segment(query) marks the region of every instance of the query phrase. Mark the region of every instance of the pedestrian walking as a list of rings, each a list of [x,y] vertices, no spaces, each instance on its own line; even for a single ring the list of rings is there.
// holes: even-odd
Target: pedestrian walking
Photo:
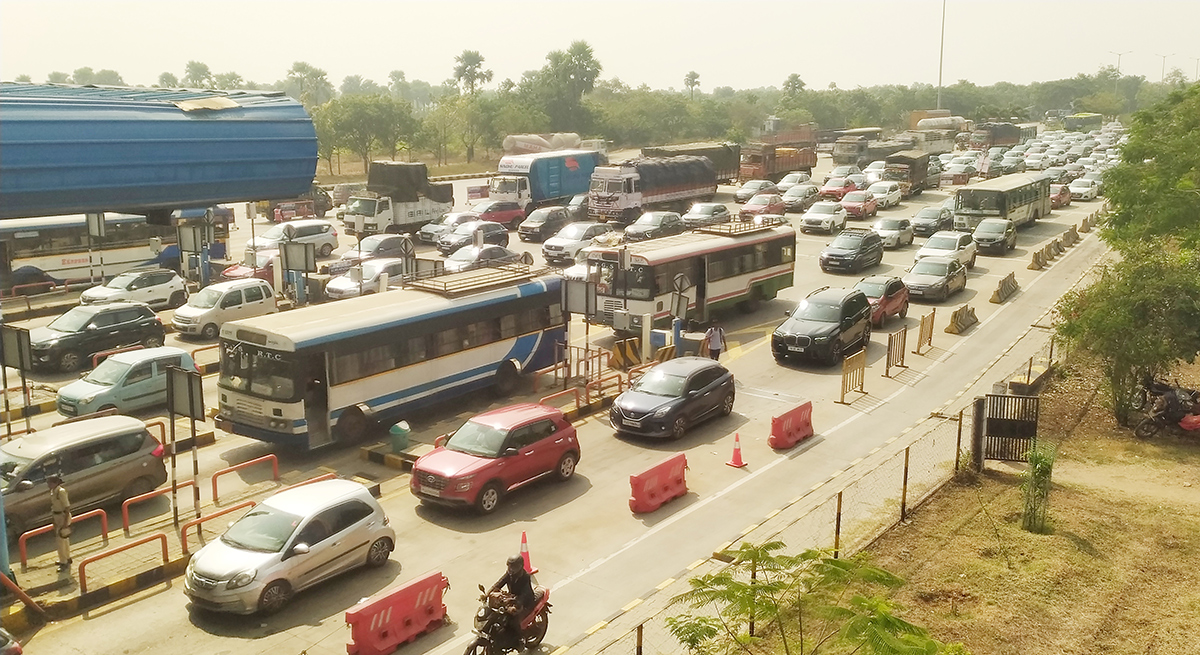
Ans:
[[[715,320],[705,333],[705,342],[707,346],[710,358],[718,360],[721,353],[726,347],[726,339],[724,330]]]
[[[56,475],[49,475],[47,479],[51,496],[50,501],[58,555],[58,561],[57,566],[60,571],[68,568],[72,561],[70,556],[71,510],[68,492],[62,483],[62,478]]]

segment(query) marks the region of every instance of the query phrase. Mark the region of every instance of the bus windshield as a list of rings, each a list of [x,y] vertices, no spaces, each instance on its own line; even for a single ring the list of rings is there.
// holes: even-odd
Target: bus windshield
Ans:
[[[297,394],[297,367],[290,353],[269,351],[250,344],[235,342],[229,343],[221,342],[221,364],[218,385],[224,388],[244,392],[266,399],[284,401],[294,400]]]
[[[607,289],[601,293],[604,295],[634,299],[651,299],[654,295],[654,275],[650,267],[643,265],[633,265],[627,270],[618,271],[616,263],[604,261],[599,263],[599,279],[598,284]]]
[[[967,189],[960,189],[957,196],[956,210],[964,212],[972,212],[1000,214],[1000,195],[993,191],[974,191]]]

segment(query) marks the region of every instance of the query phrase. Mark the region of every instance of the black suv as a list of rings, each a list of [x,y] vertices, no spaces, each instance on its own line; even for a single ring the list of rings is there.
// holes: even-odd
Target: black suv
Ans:
[[[883,244],[880,236],[872,230],[861,228],[849,228],[842,231],[819,255],[819,263],[822,271],[841,270],[855,272],[883,262]]]
[[[72,372],[90,364],[93,355],[100,352],[137,344],[148,348],[162,346],[164,342],[164,327],[149,306],[139,303],[118,302],[100,305],[80,305],[66,312],[44,327],[30,329],[32,363],[35,368],[56,368],[64,372]]]
[[[788,312],[789,318],[775,330],[772,336],[772,353],[777,362],[790,358],[814,358],[828,365],[837,364],[852,346],[866,348],[870,340],[872,308],[864,292],[857,289],[823,287],[811,293],[799,303],[794,311]]]
[[[563,226],[572,221],[571,215],[566,207],[554,206],[535,209],[518,227],[518,236],[523,241],[542,241],[556,234]]]

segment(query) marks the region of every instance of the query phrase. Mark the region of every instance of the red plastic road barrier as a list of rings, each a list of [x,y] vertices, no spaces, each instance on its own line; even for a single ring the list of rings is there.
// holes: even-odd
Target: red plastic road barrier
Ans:
[[[219,476],[249,467],[255,464],[267,461],[270,461],[273,469],[273,479],[277,481],[280,479],[278,462],[277,457],[273,454],[269,454],[264,456],[243,462],[214,472],[211,478],[212,494],[212,500],[216,505],[218,497],[218,480]]]
[[[808,401],[780,415],[772,418],[772,424],[771,433],[768,439],[769,446],[775,449],[783,449],[790,448],[800,441],[813,435],[814,431],[811,420],[812,403]]]
[[[631,494],[629,501],[630,510],[635,513],[642,513],[654,511],[667,502],[688,493],[684,472],[687,466],[685,453],[678,453],[641,473],[630,476]]]
[[[429,573],[397,589],[381,593],[355,606],[346,612],[345,620],[351,629],[351,641],[347,646],[347,655],[387,655],[393,653],[399,645],[411,641],[421,634],[442,623],[447,611],[443,601],[443,593],[450,586],[448,581],[439,571]]]

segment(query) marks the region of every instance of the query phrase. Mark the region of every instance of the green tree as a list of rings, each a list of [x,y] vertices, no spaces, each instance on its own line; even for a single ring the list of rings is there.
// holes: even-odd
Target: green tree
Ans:
[[[160,88],[176,88],[180,86],[179,79],[173,74],[169,72],[163,72],[158,77],[157,83]]]
[[[335,94],[334,87],[328,79],[326,71],[315,67],[305,62],[294,62],[283,81],[277,86],[288,95],[298,100],[307,108],[315,107],[331,100]]]
[[[64,84],[71,83],[71,77],[66,72],[55,71],[48,74],[47,83],[52,84]]]
[[[700,76],[696,71],[691,71],[685,75],[684,82],[685,88],[689,89],[690,97],[694,101],[694,91],[700,84],[699,80]]]
[[[766,625],[782,652],[814,655],[820,652],[860,652],[882,655],[935,654],[942,646],[923,629],[898,617],[899,606],[876,592],[894,589],[903,583],[897,576],[868,564],[864,558],[838,559],[812,549],[793,557],[779,552],[786,546],[777,541],[758,545],[744,543],[737,549],[723,553],[731,560],[729,567],[688,580],[691,588],[672,599],[674,603],[709,610],[708,615],[682,614],[667,619],[669,631],[693,653],[739,651],[747,654],[776,652],[773,644],[763,643],[761,627]]]
[[[420,142],[432,151],[436,164],[444,165],[447,160],[453,136],[459,129],[460,124],[459,105],[460,97],[447,95],[438,99],[431,111],[427,113],[422,122],[419,138]]]
[[[1087,287],[1070,291],[1059,301],[1056,331],[1072,347],[1095,355],[1101,362],[1114,418],[1122,425],[1129,424],[1135,405],[1136,392],[1143,377],[1168,371],[1180,362],[1193,360],[1200,351],[1200,259],[1194,251],[1181,251],[1165,240],[1122,243],[1122,259],[1116,263],[1102,268],[1094,283]]]
[[[797,73],[793,73],[788,76],[783,85],[783,91],[786,96],[796,98],[804,91],[806,84]]]
[[[214,75],[214,87],[218,89],[227,90],[247,88],[246,83],[240,74],[233,72],[229,72]]]
[[[94,83],[95,73],[91,67],[81,67],[72,72],[71,79],[71,83],[79,85],[86,85]]]
[[[326,160],[329,171],[333,175],[333,159],[340,146],[338,127],[341,121],[339,115],[340,105],[333,101],[331,101],[312,109],[312,119],[318,142],[318,154],[319,158]]]
[[[380,145],[388,151],[391,159],[395,160],[399,150],[406,149],[410,151],[420,126],[418,121],[413,115],[411,103],[406,100],[377,93],[377,110],[379,114],[377,140]]]
[[[32,78],[27,74],[22,74],[17,76],[14,80],[16,83],[27,84],[32,84]]]
[[[478,51],[465,50],[455,58],[456,65],[453,71],[453,77],[461,87],[464,94],[473,96],[478,92],[481,85],[491,81],[493,77],[493,71],[483,68],[484,58]]]
[[[574,41],[566,51],[552,51],[547,56],[547,64],[533,76],[527,75],[523,82],[528,79],[539,96],[551,121],[550,129],[561,130],[586,131],[590,117],[582,103],[582,96],[593,89],[602,68],[599,62],[595,59],[593,49],[584,41]]]
[[[184,74],[180,80],[184,86],[192,88],[211,88],[213,85],[213,75],[208,65],[201,62],[192,60],[187,62]]]
[[[396,151],[399,131],[412,132],[398,108],[403,101],[381,94],[371,95],[355,95],[345,96],[332,100],[334,128],[338,142],[360,157],[366,170],[369,165],[372,150],[378,146],[386,148],[394,155]]]
[[[92,83],[97,84],[115,86],[125,86],[122,76],[114,70],[108,69],[102,69],[95,72]]]
[[[1129,142],[1122,147],[1122,162],[1105,173],[1105,192],[1112,209],[1103,233],[1106,239],[1119,249],[1128,243],[1135,244],[1154,237],[1170,236],[1188,248],[1200,248],[1200,155],[1200,83],[1187,88],[1171,93],[1163,103],[1135,114],[1129,129]]]

